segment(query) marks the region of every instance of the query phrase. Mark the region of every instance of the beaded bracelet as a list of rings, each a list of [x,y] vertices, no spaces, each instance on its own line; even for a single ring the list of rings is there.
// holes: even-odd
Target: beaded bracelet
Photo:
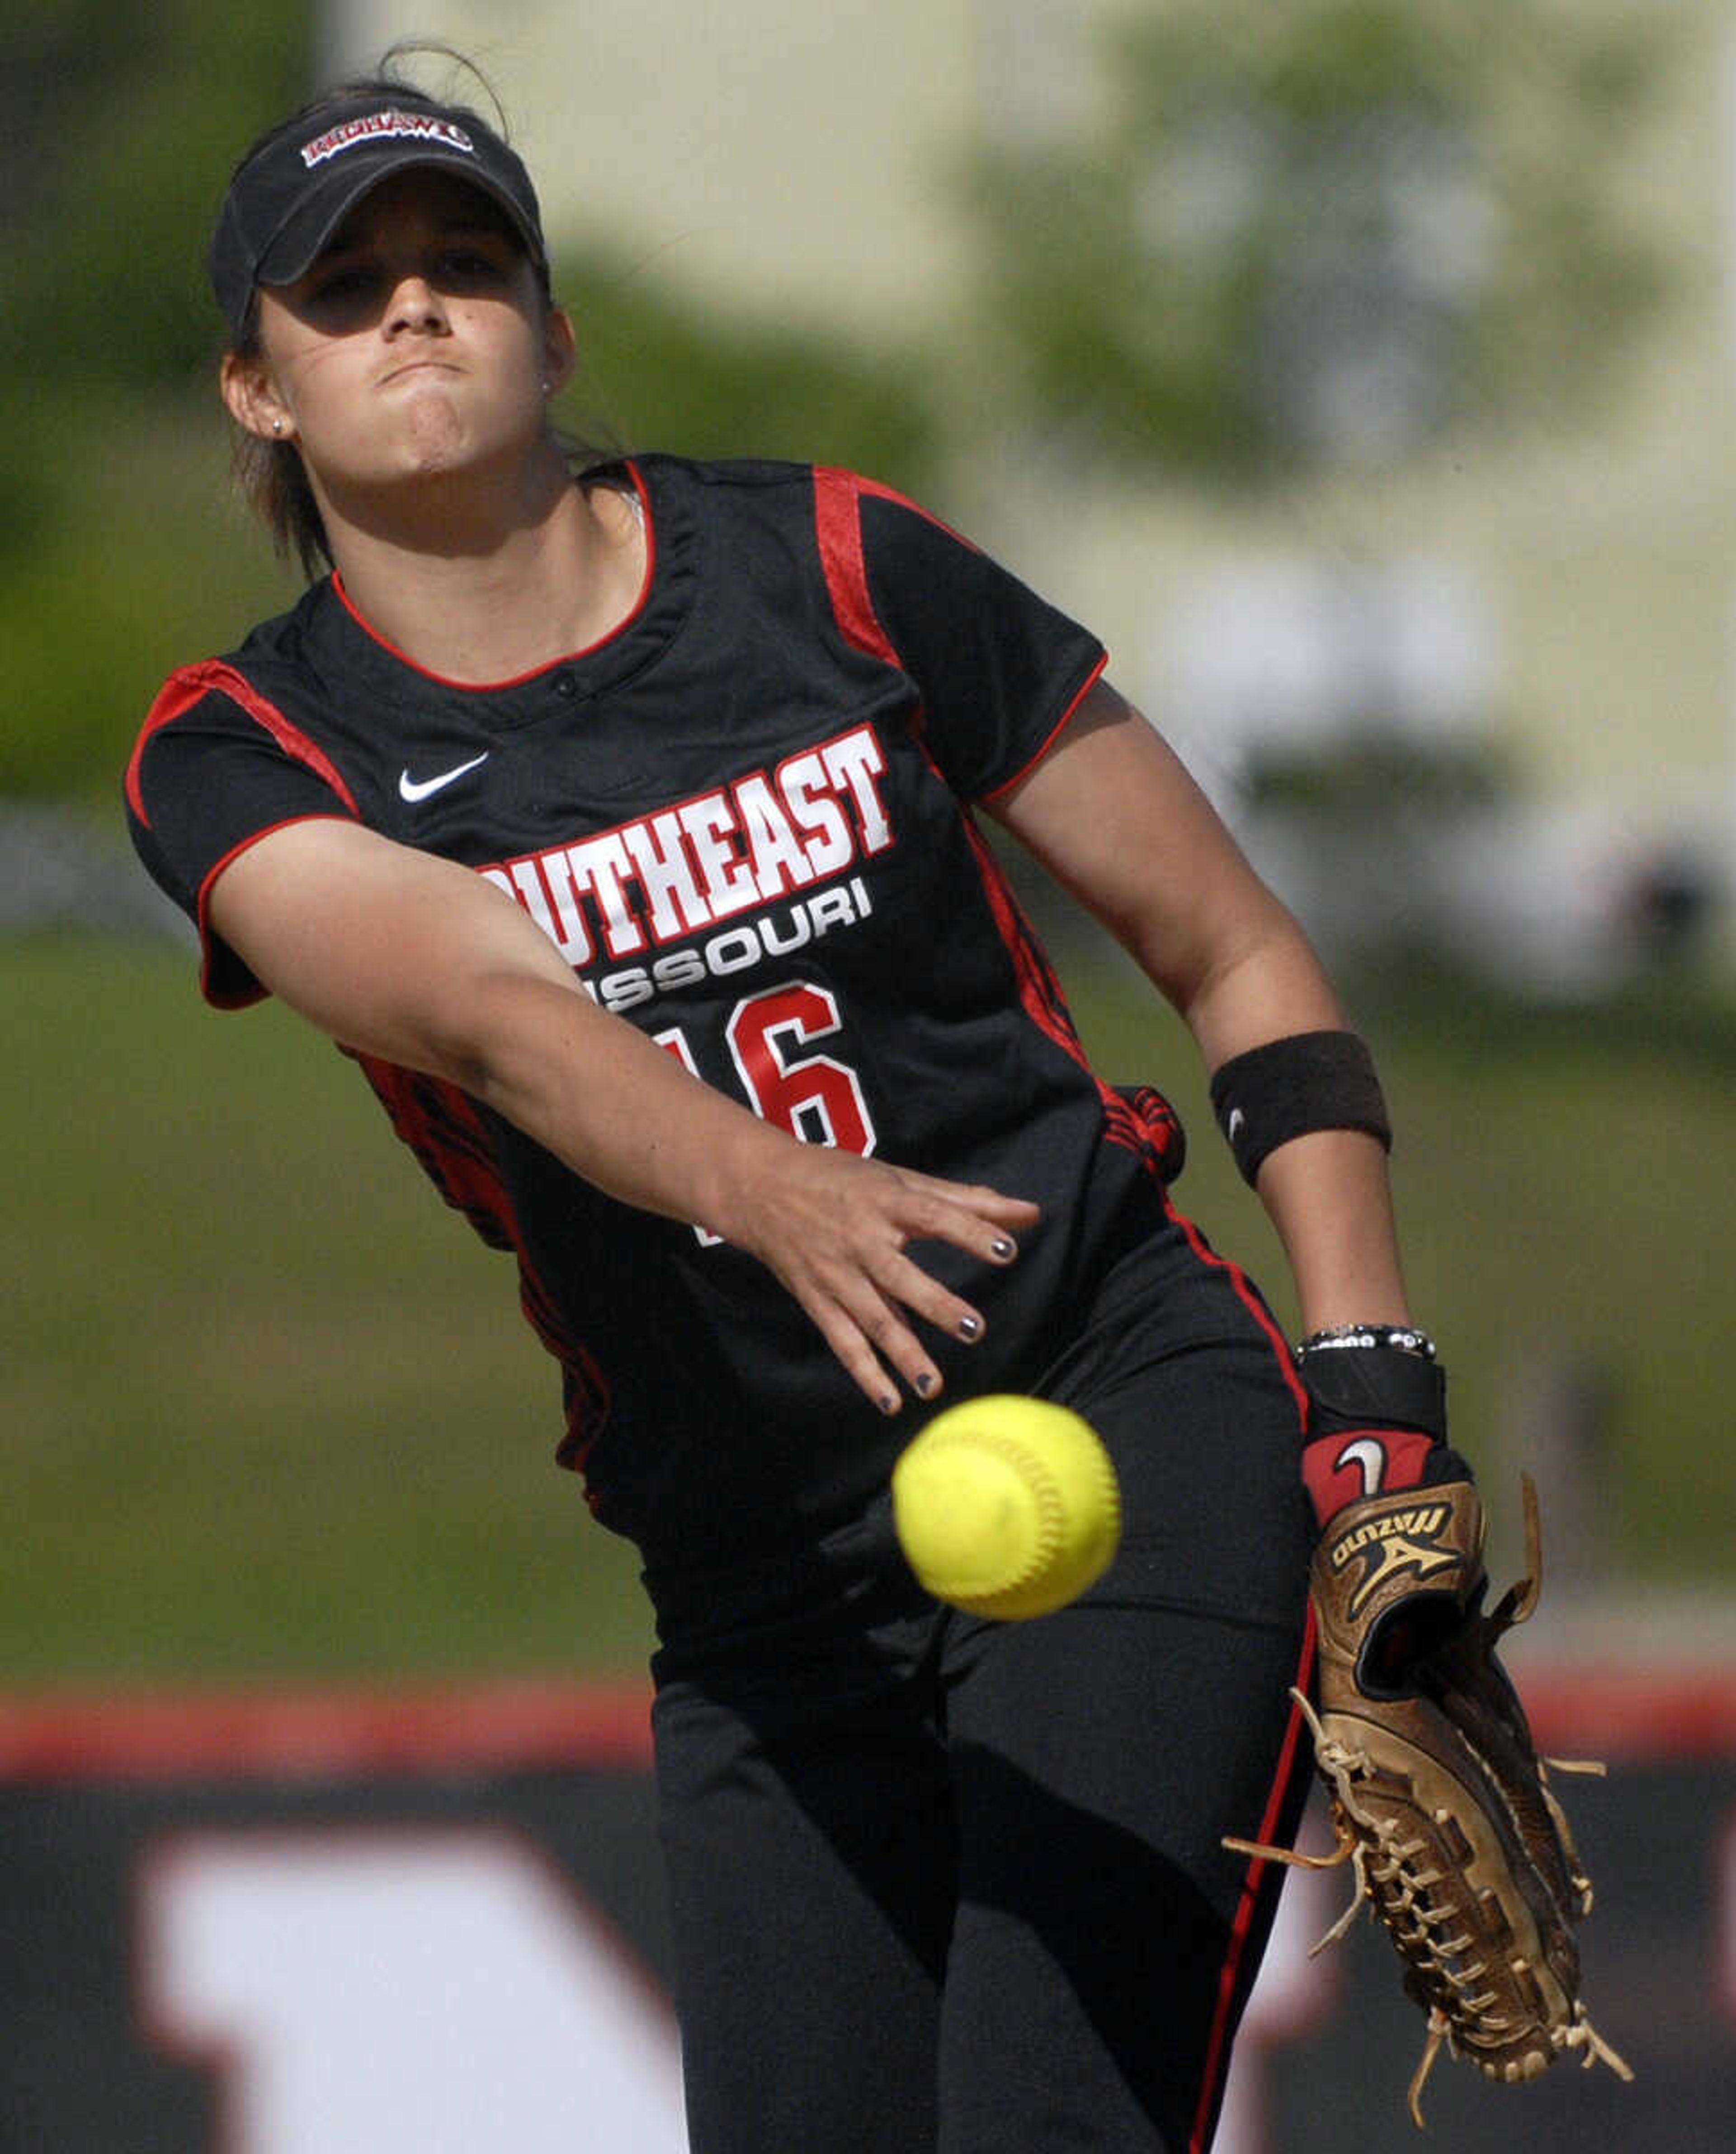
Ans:
[[[1318,1330],[1303,1340],[1294,1350],[1298,1361],[1314,1353],[1345,1348],[1386,1349],[1408,1353],[1433,1362],[1437,1356],[1436,1345],[1429,1335],[1416,1327],[1381,1325],[1351,1325]]]

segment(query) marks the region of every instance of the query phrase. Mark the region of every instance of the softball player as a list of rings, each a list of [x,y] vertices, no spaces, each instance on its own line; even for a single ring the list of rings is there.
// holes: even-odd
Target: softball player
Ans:
[[[229,337],[222,390],[277,535],[322,569],[295,609],[166,684],[126,773],[128,815],[144,863],[198,923],[207,997],[235,1008],[274,992],[352,1053],[443,1196],[516,1261],[526,1311],[563,1372],[565,1462],[601,1522],[639,1544],[658,1624],[654,1724],[696,2154],[963,2154],[1205,2147],[1274,1902],[1275,1870],[1223,1850],[1226,1831],[1284,1835],[1303,1791],[1289,1686],[1307,1680],[1307,1393],[1259,1296],[1169,1202],[1182,1138],[1157,1093],[1111,1090],[1087,1066],[1055,980],[980,834],[998,819],[1115,931],[1197,1036],[1237,1153],[1278,1222],[1310,1327],[1378,1326],[1374,1351],[1417,1355],[1393,1247],[1378,1088],[1299,930],[1253,875],[1155,732],[1107,686],[1097,641],[917,506],[841,470],[643,455],[573,473],[547,416],[574,361],[523,166],[483,120],[383,77],[346,86],[272,130],[236,168],[210,258]],[[1066,1402],[1103,1433],[1124,1483],[1123,1554],[1080,1603],[1035,1624],[989,1625],[926,1600],[886,1530],[889,1467],[937,1401],[1004,1389]]]

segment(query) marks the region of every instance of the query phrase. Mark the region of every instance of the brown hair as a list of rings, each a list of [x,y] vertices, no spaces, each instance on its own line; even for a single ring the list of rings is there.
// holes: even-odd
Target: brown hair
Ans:
[[[291,442],[262,438],[232,419],[231,470],[236,489],[270,531],[276,552],[286,560],[294,556],[306,577],[312,580],[332,565],[332,554],[322,518],[298,449]],[[246,335],[232,355],[245,362],[258,363],[263,357],[257,302],[250,310]]]

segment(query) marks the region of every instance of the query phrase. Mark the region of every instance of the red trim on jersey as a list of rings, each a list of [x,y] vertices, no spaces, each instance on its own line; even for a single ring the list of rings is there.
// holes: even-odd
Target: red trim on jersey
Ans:
[[[346,782],[323,750],[252,685],[237,670],[222,660],[209,660],[172,672],[147,714],[128,764],[125,782],[127,799],[141,824],[150,828],[139,780],[144,752],[156,731],[186,712],[207,692],[222,692],[263,727],[292,758],[301,763],[331,787],[355,816],[360,817],[360,809]]]
[[[182,714],[207,692],[209,683],[194,678],[203,668],[186,668],[171,675],[152,703],[136,739],[125,771],[125,789],[127,801],[140,822],[147,828],[151,826],[140,785],[140,772],[145,750],[156,731]]]
[[[847,480],[857,497],[866,496],[892,503],[911,512],[974,554],[981,551],[973,541],[917,501],[891,486],[853,472],[835,471],[827,467],[826,475]]]
[[[231,993],[214,988],[212,977],[213,945],[222,941],[209,924],[208,911],[210,899],[218,878],[232,863],[265,838],[298,824],[314,820],[348,820],[333,813],[315,812],[288,817],[264,827],[243,839],[214,864],[201,883],[197,899],[197,928],[202,947],[201,992],[213,1008],[229,1009],[245,1008],[268,998],[269,991],[256,980],[251,988]]]
[[[411,1770],[603,1765],[645,1768],[651,1758],[649,1696],[638,1684],[528,1681],[462,1687],[437,1685],[353,1692],[314,1688],[186,1696],[76,1697],[0,1701],[0,1781],[165,1780],[186,1776],[228,1779],[355,1775]]]
[[[899,490],[841,467],[815,466],[813,472],[816,529],[820,556],[835,616],[845,637],[855,647],[896,666],[902,663],[874,608],[868,583],[860,525],[860,503],[864,495],[906,508],[974,554],[981,551],[972,540]]]
[[[1231,2029],[1244,1987],[1243,1978],[1247,1945],[1260,1910],[1261,1892],[1270,1864],[1258,1856],[1249,1861],[1219,1978],[1217,2004],[1210,2034],[1188,2154],[1204,2154],[1229,2062]],[[1299,1707],[1293,1705],[1264,1811],[1251,1838],[1269,1845],[1279,1830],[1298,1771],[1305,1770],[1309,1760],[1301,1742],[1304,1718]],[[1294,1687],[1306,1696],[1310,1687],[1316,1643],[1315,1619],[1310,1607]]]
[[[656,556],[655,523],[647,488],[636,466],[630,461],[626,467],[641,504],[646,543],[646,562],[640,588],[628,612],[592,642],[539,663],[514,676],[488,681],[466,681],[445,676],[418,662],[368,621],[348,594],[340,573],[333,571],[332,588],[349,615],[369,639],[411,670],[444,687],[471,693],[489,693],[523,685],[563,666],[585,659],[609,645],[633,625],[649,601],[654,584]]]
[[[1059,983],[991,850],[968,814],[962,819],[997,927],[1013,959],[1021,1003],[1039,1029],[1092,1077],[1101,1100],[1108,1139],[1136,1152],[1160,1180],[1173,1171],[1181,1128],[1167,1101],[1149,1086],[1131,1101],[1092,1071]],[[816,539],[835,619],[847,641],[866,654],[901,669],[901,660],[875,610],[869,587],[860,518],[860,499],[864,493],[906,508],[968,547],[972,543],[897,491],[836,467],[816,467],[814,472]],[[1106,653],[1099,659],[1040,745],[1019,771],[987,797],[991,799],[1016,784],[1049,750],[1107,666]],[[912,732],[937,778],[947,783],[924,738],[919,714]]]
[[[995,923],[1014,963],[1020,1002],[1032,1022],[1091,1079],[1098,1091],[1107,1140],[1136,1153],[1158,1181],[1167,1181],[1175,1171],[1182,1131],[1172,1109],[1152,1087],[1143,1087],[1131,1099],[1103,1080],[1091,1067],[1058,978],[1026,920],[1001,866],[975,823],[966,814],[962,821]]]
[[[901,661],[875,610],[869,588],[860,525],[859,501],[864,482],[850,472],[816,466],[814,475],[815,527],[820,559],[836,621],[846,641],[860,651],[901,669]]]
[[[1037,749],[1016,772],[982,797],[986,805],[998,802],[1029,775],[1050,751],[1070,722],[1084,700],[1105,673],[1109,657],[1106,651],[1100,656],[1083,683]]]
[[[996,926],[1014,964],[1020,1001],[1033,1022],[1082,1069],[1090,1065],[1058,979],[1031,931],[1003,871],[978,828],[967,817],[964,824]]]
[[[566,1432],[556,1453],[559,1464],[582,1473],[588,1453],[607,1419],[610,1394],[607,1381],[586,1345],[570,1330],[528,1255],[511,1198],[499,1172],[492,1142],[474,1101],[457,1086],[353,1049],[346,1049],[357,1062],[394,1125],[447,1202],[462,1212],[486,1244],[516,1257],[523,1312],[541,1343],[563,1369]]]

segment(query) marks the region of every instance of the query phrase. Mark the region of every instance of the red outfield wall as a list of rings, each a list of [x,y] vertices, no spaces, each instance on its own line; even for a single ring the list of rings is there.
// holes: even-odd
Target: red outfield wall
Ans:
[[[0,2150],[78,2149],[80,2154],[538,2154],[545,2148],[682,2154],[676,2038],[666,2003],[667,1950],[650,1790],[646,1698],[638,1688],[498,1684],[396,1692],[0,1701]],[[1599,1901],[1583,1939],[1593,2018],[1640,2075],[1634,2086],[1567,2067],[1511,2092],[1442,2062],[1429,2086],[1427,2154],[1482,2154],[1495,2140],[1539,2154],[1595,2146],[1642,2154],[1723,2154],[1736,2146],[1736,1673],[1526,1667],[1523,1682],[1542,1748],[1606,1758],[1611,1777],[1564,1784]],[[1345,1880],[1297,1876],[1248,2024],[1218,2154],[1325,2154],[1410,2143],[1403,2093],[1421,2044],[1421,2019],[1398,1994],[1396,1961],[1371,1925],[1318,1959],[1306,1951],[1344,1904]]]

